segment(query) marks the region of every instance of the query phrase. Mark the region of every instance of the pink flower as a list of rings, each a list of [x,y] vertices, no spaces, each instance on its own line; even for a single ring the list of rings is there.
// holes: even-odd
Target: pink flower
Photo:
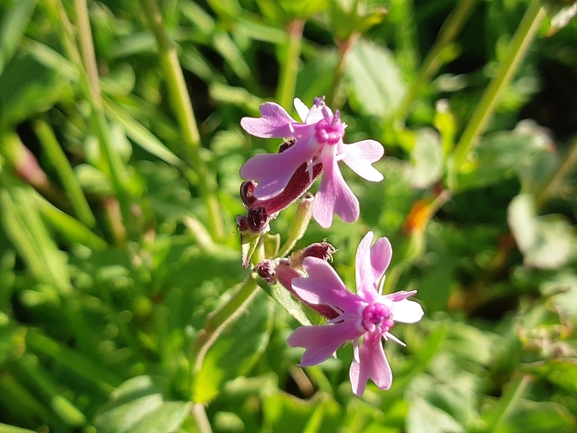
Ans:
[[[314,167],[321,163],[324,174],[313,205],[313,216],[322,227],[329,228],[335,213],[345,222],[353,222],[359,217],[359,202],[344,180],[337,163],[341,160],[360,176],[370,181],[379,182],[384,177],[371,165],[383,156],[384,150],[381,144],[374,140],[365,140],[350,144],[343,143],[342,139],[347,125],[341,121],[339,112],[333,113],[325,104],[323,98],[315,98],[313,107],[309,110],[301,100],[296,98],[294,102],[296,110],[304,123],[296,121],[280,105],[270,102],[260,105],[261,118],[242,118],[241,125],[248,133],[261,138],[291,138],[296,140],[296,144],[283,152],[276,154],[259,154],[250,159],[241,167],[240,174],[244,179],[257,181],[258,185],[254,191],[254,195],[257,199],[266,200],[279,195],[286,188],[294,173],[302,164],[306,164],[306,169],[312,179]]]
[[[400,344],[405,345],[389,332],[396,322],[414,323],[420,320],[424,314],[420,305],[416,302],[408,300],[416,291],[407,292],[403,291],[383,296],[378,287],[390,262],[392,254],[391,246],[387,238],[379,238],[371,248],[373,233],[369,231],[359,245],[356,257],[356,295],[350,292],[330,265],[325,261],[312,257],[304,258],[303,267],[309,277],[294,278],[291,285],[300,298],[310,304],[331,306],[339,315],[322,325],[300,327],[291,334],[287,341],[290,346],[306,348],[299,366],[311,366],[322,362],[334,354],[339,347],[349,341],[353,341],[354,359],[350,368],[350,376],[353,392],[360,397],[364,392],[368,379],[372,379],[379,389],[384,390],[389,389],[392,383],[392,372],[384,352],[382,340],[392,340]]]

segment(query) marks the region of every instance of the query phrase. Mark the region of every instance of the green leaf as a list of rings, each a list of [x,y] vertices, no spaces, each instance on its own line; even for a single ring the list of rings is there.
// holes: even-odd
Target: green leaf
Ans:
[[[481,364],[488,364],[492,358],[495,348],[492,339],[485,333],[476,327],[468,325],[462,322],[453,322],[449,328],[449,332],[445,346],[451,353],[463,359]]]
[[[251,75],[251,70],[238,47],[226,31],[220,29],[213,34],[212,44],[215,50],[221,54],[228,65],[241,79],[246,80],[250,79]]]
[[[109,401],[95,420],[95,428],[102,433],[168,433],[176,431],[183,422],[190,410],[190,402],[164,401],[161,390],[149,376],[137,376],[126,381],[115,390]]]
[[[246,373],[258,359],[268,344],[272,323],[272,317],[274,304],[265,294],[259,291],[250,306],[250,310],[244,312],[230,323],[209,350],[200,370],[196,376],[193,389],[195,402],[207,402],[215,398],[223,388],[226,383],[237,377]]]
[[[280,284],[269,285],[261,280],[259,283],[260,287],[266,292],[277,302],[293,317],[301,324],[307,326],[312,324],[305,310],[304,305],[300,302],[296,301],[289,291]]]
[[[10,239],[28,266],[28,268],[38,281],[49,285],[61,294],[70,292],[71,287],[67,263],[67,255],[58,249],[41,217],[35,198],[36,193],[30,187],[11,186],[0,190],[0,206],[2,222]]]
[[[536,216],[533,196],[528,194],[522,194],[515,197],[510,204],[508,210],[508,221],[518,246],[524,257],[524,263],[528,266],[547,269],[553,269],[561,267],[571,259],[573,251],[574,239],[573,229],[569,222],[561,215],[549,215],[540,217]]]
[[[565,390],[569,393],[575,395],[577,392],[577,359],[573,358],[569,358],[567,359],[551,359],[544,362],[546,363],[533,363],[525,365],[523,369],[534,375],[545,377],[545,378],[558,387]]]
[[[145,150],[156,156],[166,162],[172,165],[179,166],[183,165],[182,161],[171,151],[153,134],[141,124],[123,111],[122,109],[109,100],[105,100],[105,107],[109,116],[126,130],[128,137]]]
[[[492,133],[483,138],[474,151],[475,156],[473,161],[464,165],[463,169],[457,176],[457,188],[461,190],[480,187],[495,183],[509,176],[514,175],[516,169],[531,163],[541,153],[547,149],[547,143],[537,135],[516,130]]]
[[[439,180],[442,174],[443,158],[443,151],[441,145],[439,136],[437,132],[430,128],[423,128],[417,132],[416,142],[411,152],[411,159],[413,163],[413,169],[410,180],[412,187],[423,189],[427,188]]]
[[[338,59],[338,54],[336,49],[325,49],[318,51],[316,55],[302,66],[299,71],[295,90],[295,94],[309,106],[317,95],[325,95],[329,93],[332,79],[327,79],[327,71],[332,71],[337,67]]]
[[[40,63],[29,53],[12,60],[0,78],[0,112],[3,112],[1,122],[9,125],[23,121],[31,115],[45,111],[52,107],[61,96],[68,83],[65,79],[52,69]]]
[[[5,14],[0,25],[0,76],[5,68],[10,61],[30,20],[36,4],[36,0],[18,0],[12,2],[13,6]]]
[[[94,249],[99,250],[106,248],[107,242],[98,236],[82,223],[54,206],[38,194],[35,198],[40,212],[44,218],[66,238],[71,242],[82,244]]]
[[[330,395],[318,393],[312,400],[306,401],[284,393],[278,393],[264,398],[263,407],[264,423],[267,430],[277,433],[312,432],[331,432],[338,431],[340,427],[340,407]]]
[[[367,12],[367,4],[363,2],[344,0],[334,0],[330,2],[330,8],[331,30],[336,40],[343,41],[347,41],[355,34],[363,34],[369,29],[382,21],[387,9],[383,7],[373,7],[369,6],[369,10]]]
[[[559,311],[561,311],[570,316],[577,317],[577,275],[573,273],[566,272],[562,273],[556,273],[548,280],[543,282],[540,286],[540,292],[545,296],[549,298],[548,302],[554,306]]]
[[[26,328],[11,325],[0,327],[0,365],[6,364],[6,361],[20,356],[25,349],[25,344]]]
[[[433,405],[424,399],[416,398],[409,407],[407,422],[407,433],[447,433],[445,432],[458,433],[465,432],[464,427],[448,414],[444,411]]]
[[[500,423],[494,431],[494,433],[541,433],[545,432],[566,433],[576,432],[577,424],[574,417],[562,406],[558,404],[549,402],[537,402],[526,400],[521,400],[513,409],[509,415],[505,418],[504,422]]]
[[[400,71],[389,51],[371,41],[359,40],[349,52],[345,74],[351,106],[361,114],[376,116],[382,118],[389,118],[397,109],[406,91],[406,86],[402,81]]]
[[[4,423],[0,423],[0,433],[36,433],[35,431],[22,428],[5,424]]]

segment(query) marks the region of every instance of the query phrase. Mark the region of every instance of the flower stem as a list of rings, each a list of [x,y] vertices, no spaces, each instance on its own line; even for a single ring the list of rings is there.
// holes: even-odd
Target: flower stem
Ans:
[[[544,205],[546,201],[556,194],[560,189],[564,181],[571,173],[574,168],[577,164],[577,139],[574,139],[573,143],[566,156],[561,159],[561,163],[558,169],[554,171],[553,175],[544,186],[537,191],[535,195],[535,201],[537,208],[539,208]]]
[[[545,16],[545,9],[539,0],[532,0],[509,46],[500,69],[487,88],[469,121],[453,154],[454,163],[453,167],[457,170],[464,161],[475,143],[478,136],[483,133],[496,108],[498,102],[504,91],[510,82]]]
[[[299,65],[299,60],[301,48],[302,34],[304,26],[304,21],[300,19],[296,19],[287,24],[288,40],[288,45],[283,48],[283,52],[286,56],[281,61],[281,69],[279,81],[279,86],[277,92],[277,102],[286,109],[290,110],[294,96]]]
[[[288,231],[288,239],[278,252],[278,256],[282,257],[289,253],[296,244],[304,235],[311,219],[312,215],[312,209],[314,198],[311,193],[307,193],[301,200],[298,206]]]
[[[210,314],[207,318],[203,329],[199,332],[195,341],[191,347],[189,355],[191,366],[189,389],[193,390],[193,380],[197,373],[201,370],[204,359],[208,350],[226,326],[241,313],[243,309],[255,295],[258,285],[255,279],[249,274],[240,286],[228,301],[217,310]]]
[[[150,28],[154,35],[157,44],[160,63],[166,82],[169,98],[169,102],[177,118],[185,146],[185,151],[198,177],[198,188],[209,215],[211,234],[216,239],[224,239],[224,229],[220,207],[216,196],[217,184],[213,173],[208,170],[201,156],[201,146],[200,137],[191,101],[179,61],[176,47],[170,38],[164,24],[163,19],[156,0],[145,0],[143,4]]]
[[[437,72],[444,62],[443,55],[446,48],[457,36],[463,27],[471,12],[477,0],[463,0],[458,2],[456,7],[444,23],[439,35],[434,44],[422,64],[415,80],[409,91],[406,94],[396,114],[396,119],[404,119],[407,115],[412,104],[419,94],[425,84]]]

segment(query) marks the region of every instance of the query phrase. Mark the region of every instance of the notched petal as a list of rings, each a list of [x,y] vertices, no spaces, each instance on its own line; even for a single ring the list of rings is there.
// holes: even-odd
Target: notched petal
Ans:
[[[289,115],[283,107],[275,103],[269,102],[262,104],[259,108],[262,118],[255,118],[245,117],[241,119],[241,125],[244,130],[250,134],[262,138],[282,138],[291,136],[291,129],[290,125],[297,122]]]

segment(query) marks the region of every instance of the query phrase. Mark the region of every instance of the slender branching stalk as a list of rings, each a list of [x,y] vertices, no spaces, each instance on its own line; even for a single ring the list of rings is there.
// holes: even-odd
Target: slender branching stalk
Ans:
[[[545,16],[545,9],[539,0],[532,0],[519,26],[510,43],[502,63],[496,75],[487,88],[469,121],[455,149],[453,156],[453,166],[457,171],[460,165],[464,162],[479,136],[484,132],[488,123],[492,117],[498,103],[505,90],[516,72],[540,25]]]
[[[192,104],[179,61],[176,46],[170,38],[164,24],[162,16],[156,0],[145,0],[143,4],[150,28],[154,35],[157,44],[160,63],[166,83],[169,96],[169,102],[178,122],[185,147],[185,152],[190,161],[197,176],[198,181],[197,185],[201,197],[207,209],[212,237],[221,241],[224,237],[224,229],[221,210],[217,197],[217,186],[215,176],[207,167],[201,156],[201,142]]]

